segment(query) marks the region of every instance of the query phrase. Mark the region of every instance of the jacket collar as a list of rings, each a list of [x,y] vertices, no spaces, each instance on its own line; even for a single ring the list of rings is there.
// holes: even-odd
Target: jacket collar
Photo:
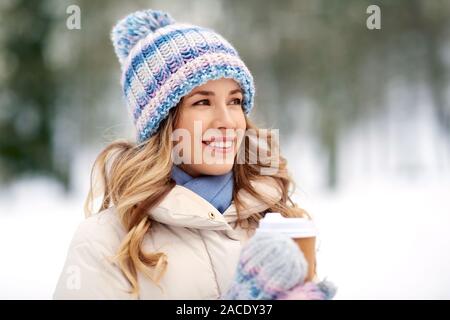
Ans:
[[[175,185],[171,191],[167,194],[161,202],[148,213],[152,220],[168,225],[200,229],[217,230],[231,230],[229,223],[237,221],[237,209],[233,200],[231,204],[222,214],[210,203],[192,191],[180,185]],[[241,189],[238,193],[243,204],[240,213],[241,219],[245,219],[256,213],[267,209],[269,207],[261,201],[251,195],[245,190]],[[258,194],[263,194],[277,202],[281,199],[281,191],[272,178],[264,177],[251,182]]]
[[[194,192],[213,205],[216,209],[222,213],[229,207],[233,199],[233,193],[234,185],[233,172],[232,170],[222,175],[201,175],[197,177],[193,177],[191,176],[178,166],[174,165],[172,169],[171,177],[175,181],[177,185],[180,185]]]

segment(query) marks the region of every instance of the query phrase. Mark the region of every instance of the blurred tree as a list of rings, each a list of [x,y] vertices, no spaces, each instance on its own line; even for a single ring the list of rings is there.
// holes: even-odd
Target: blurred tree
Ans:
[[[3,181],[8,181],[20,175],[27,173],[39,173],[55,177],[65,185],[68,185],[68,173],[66,169],[55,165],[55,160],[57,156],[53,143],[53,129],[56,106],[55,102],[58,85],[54,74],[45,60],[45,47],[52,20],[44,9],[45,1],[30,1],[22,0],[16,2],[1,13],[2,44],[1,45],[3,58],[9,71],[1,89],[2,101],[0,127],[0,149],[1,177]]]

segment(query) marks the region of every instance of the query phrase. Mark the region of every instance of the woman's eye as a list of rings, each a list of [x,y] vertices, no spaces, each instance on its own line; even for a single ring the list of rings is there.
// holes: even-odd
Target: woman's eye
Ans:
[[[198,100],[195,104],[194,102],[194,105],[206,105],[202,102],[205,102],[209,104],[209,100],[208,99],[204,99],[199,101]]]
[[[236,104],[240,105],[242,102],[240,98],[235,98],[237,99],[233,99],[232,102],[234,102]]]
[[[210,103],[209,99],[202,99],[204,100],[200,100],[194,103],[193,105],[209,105]],[[242,100],[240,98],[236,98],[231,101],[231,104],[240,105],[242,104]]]

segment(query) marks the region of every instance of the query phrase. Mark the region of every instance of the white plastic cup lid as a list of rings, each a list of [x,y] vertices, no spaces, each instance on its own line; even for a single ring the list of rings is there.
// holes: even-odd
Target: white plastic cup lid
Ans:
[[[266,213],[263,219],[260,220],[259,225],[257,232],[261,232],[280,233],[284,234],[292,238],[303,238],[314,237],[317,235],[317,231],[313,221],[309,219],[305,218],[288,218],[284,217],[279,213],[276,212]]]

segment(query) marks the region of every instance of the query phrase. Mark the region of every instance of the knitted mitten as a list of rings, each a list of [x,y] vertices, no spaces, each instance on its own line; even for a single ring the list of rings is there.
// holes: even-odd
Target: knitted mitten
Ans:
[[[334,296],[336,292],[336,288],[333,283],[325,280],[318,283],[311,282],[307,282],[303,284],[298,285],[292,289],[278,296],[277,300],[331,300]]]
[[[325,300],[325,295],[314,282],[307,282],[307,283],[301,284],[288,291],[283,293],[277,297],[277,300]]]
[[[303,283],[308,269],[307,263],[300,249],[292,239],[282,234],[268,233],[257,232],[242,249],[237,269],[234,280],[230,288],[222,297],[222,299],[233,300],[273,300],[281,294],[293,288],[300,283]]]

